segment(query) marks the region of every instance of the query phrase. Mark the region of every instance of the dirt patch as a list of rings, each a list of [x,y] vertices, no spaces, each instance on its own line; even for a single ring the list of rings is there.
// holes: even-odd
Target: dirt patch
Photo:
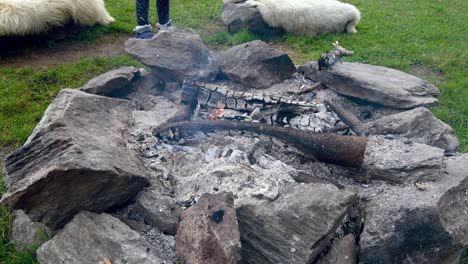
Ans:
[[[131,36],[124,34],[121,35],[105,35],[98,38],[92,42],[78,42],[62,41],[57,43],[53,46],[39,47],[28,48],[22,52],[16,52],[12,54],[2,55],[5,57],[0,57],[0,66],[6,66],[18,68],[26,66],[31,66],[35,68],[45,68],[60,64],[76,62],[81,57],[87,57],[92,58],[100,56],[101,57],[107,58],[115,56],[124,52],[124,42]],[[29,38],[18,39],[18,41],[28,41]]]
[[[445,79],[445,77],[444,73],[440,70],[435,69],[419,64],[412,64],[409,73],[427,81],[431,83],[436,86],[440,86],[444,83]]]

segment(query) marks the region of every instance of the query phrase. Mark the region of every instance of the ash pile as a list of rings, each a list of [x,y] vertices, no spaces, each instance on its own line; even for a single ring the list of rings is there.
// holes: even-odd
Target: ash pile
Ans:
[[[4,178],[8,191],[2,198],[1,203],[15,210],[11,237],[16,246],[40,245],[36,254],[40,263],[392,263],[458,263],[468,241],[468,155],[457,153],[458,141],[451,127],[436,118],[426,107],[438,104],[438,89],[424,80],[393,69],[365,64],[341,62],[340,57],[351,53],[335,43],[335,49],[315,61],[296,67],[288,55],[261,41],[245,43],[220,53],[211,52],[193,30],[175,27],[161,32],[152,40],[129,39],[126,44],[126,51],[140,60],[150,70],[122,67],[98,76],[79,89],[63,89],[46,111],[41,121],[25,144],[7,158]]]

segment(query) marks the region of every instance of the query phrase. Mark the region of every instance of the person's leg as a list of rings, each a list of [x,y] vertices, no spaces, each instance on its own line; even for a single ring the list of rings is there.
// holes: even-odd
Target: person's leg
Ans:
[[[145,39],[149,39],[153,37],[153,34],[151,30],[151,25],[150,25],[148,20],[149,4],[149,0],[136,0],[136,8],[137,22],[137,26],[134,30],[136,34],[137,38]]]
[[[137,22],[138,26],[142,26],[147,25],[149,24],[148,20],[149,4],[149,0],[136,0],[136,6]]]
[[[157,0],[157,10],[159,23],[157,24],[161,27],[167,27],[171,25],[171,21],[169,15],[169,0]]]

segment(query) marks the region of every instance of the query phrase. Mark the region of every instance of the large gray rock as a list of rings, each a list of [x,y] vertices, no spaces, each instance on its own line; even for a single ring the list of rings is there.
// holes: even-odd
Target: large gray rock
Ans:
[[[357,264],[357,253],[356,240],[353,234],[349,234],[334,243],[327,254],[316,263],[318,264]]]
[[[48,228],[44,225],[40,223],[36,223],[32,222],[28,216],[21,210],[16,210],[13,214],[13,221],[11,225],[10,240],[16,247],[22,249],[26,249],[40,245],[47,241],[47,240],[53,236],[53,232]]]
[[[254,41],[235,46],[226,51],[222,54],[222,58],[221,70],[227,77],[233,81],[241,83],[246,86],[256,88],[266,88],[273,84],[282,82],[292,76],[296,69],[292,61],[286,53],[271,47],[266,43],[259,40]]]
[[[135,203],[134,209],[142,215],[146,222],[157,228],[161,231],[172,236],[176,234],[180,216],[183,210],[177,205],[175,199],[165,194],[159,189],[151,187],[151,188],[141,192],[138,196]]]
[[[389,186],[380,194],[371,199],[365,204],[366,218],[363,232],[360,238],[361,253],[360,262],[364,264],[418,263],[435,263],[458,264],[463,248],[468,242],[468,154],[462,156],[447,158],[446,168],[440,181],[424,183],[425,188],[417,187],[411,184],[402,187],[396,186]]]
[[[132,81],[140,76],[140,70],[132,66],[125,66],[107,72],[96,77],[87,82],[80,90],[90,93],[100,95],[110,96],[115,95],[119,95],[124,93]]]
[[[42,119],[25,144],[7,158],[4,174],[4,181],[9,191],[2,197],[1,203],[12,208],[24,210],[34,222],[41,222],[53,229],[59,228],[75,214],[82,210],[101,212],[109,208],[127,202],[148,184],[144,177],[147,173],[142,162],[126,146],[127,142],[126,131],[133,121],[131,113],[135,106],[129,101],[93,95],[77,90],[63,89],[48,108]]]
[[[385,135],[389,134],[401,136],[409,139],[415,142],[426,144],[444,149],[448,152],[456,152],[460,143],[451,127],[435,117],[429,110],[423,107],[420,107],[415,109],[403,112],[398,114],[387,116],[372,122],[366,123],[366,129],[370,134],[381,135]]]
[[[206,194],[202,195],[197,203],[185,211],[182,215],[176,239],[176,246],[178,255],[185,263],[190,264],[202,263],[207,264],[215,264],[219,263],[228,264],[235,264],[240,262],[240,237],[236,212],[234,208],[234,198],[232,193],[219,193],[217,194]]]
[[[394,108],[412,108],[420,106],[430,106],[435,105],[439,102],[436,98],[440,93],[438,89],[429,83],[415,76],[396,70],[384,67],[358,63],[352,63],[344,62],[335,64],[331,69],[320,71],[316,69],[308,73],[309,77],[326,85],[331,89],[341,94],[374,103]]]
[[[264,21],[262,16],[259,10],[255,7],[250,4],[244,2],[242,3],[230,3],[223,5],[222,12],[222,19],[227,28],[230,33],[236,33],[245,29],[255,34],[267,36],[278,35],[284,33],[283,29],[277,28],[272,28]]]
[[[397,140],[389,140],[377,137],[372,137],[367,144],[364,161],[362,168],[362,172],[367,178],[387,181],[395,183],[401,183],[419,181],[431,181],[440,179],[440,172],[442,168],[444,157],[444,150],[439,148],[433,147],[423,144],[408,142],[404,142]]]
[[[283,189],[281,195],[276,201],[258,205],[241,205],[237,211],[242,245],[242,263],[310,263],[315,260],[322,251],[329,244],[331,237],[342,221],[356,197],[352,191],[345,189],[341,190],[330,184],[290,184]]]
[[[51,240],[42,245],[37,252],[37,257],[40,264],[55,264],[60,263],[79,264],[104,263],[105,258],[114,264],[138,263],[145,264],[159,264],[164,262],[171,263],[175,259],[165,259],[163,254],[159,252],[141,236],[116,218],[106,214],[96,214],[84,211],[78,214]]]
[[[125,50],[144,64],[152,68],[154,73],[160,80],[169,82],[174,81],[182,82],[185,79],[189,79],[205,81],[213,81],[218,73],[219,69],[219,57],[214,53],[209,51],[198,34],[192,29],[172,27],[166,30],[161,30],[153,39],[148,40],[132,38],[125,42]]]

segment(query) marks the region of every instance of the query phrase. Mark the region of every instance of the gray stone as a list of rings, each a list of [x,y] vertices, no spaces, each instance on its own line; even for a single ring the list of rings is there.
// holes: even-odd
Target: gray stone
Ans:
[[[366,218],[363,232],[360,238],[360,262],[364,264],[418,263],[437,263],[458,264],[464,247],[468,242],[468,153],[461,156],[447,158],[446,167],[440,180],[435,182],[425,182],[426,187],[423,191],[412,184],[401,186],[389,186],[379,195],[370,200],[365,204]]]
[[[367,178],[374,179],[383,180],[396,183],[412,182],[417,181],[430,181],[439,180],[444,158],[444,150],[423,144],[384,139],[377,137],[372,137],[367,144],[364,161],[362,168],[362,173],[367,175]]]
[[[21,210],[16,210],[13,214],[13,221],[11,227],[10,240],[17,248],[24,249],[40,245],[47,241],[47,240],[53,236],[53,232],[48,228],[44,225],[40,223],[36,223],[32,222],[28,216]]]
[[[250,4],[245,2],[241,3],[230,3],[223,5],[222,14],[222,19],[227,28],[230,33],[236,33],[246,29],[251,32],[255,34],[266,36],[278,35],[284,33],[283,29],[277,28],[272,28],[264,21],[262,16],[259,10],[255,7]]]
[[[460,143],[451,127],[435,117],[429,110],[423,107],[420,107],[415,109],[393,115],[387,116],[372,122],[366,124],[366,129],[370,134],[383,135],[390,134],[402,136],[415,142],[429,145],[444,149],[448,152],[456,152]]]
[[[140,70],[132,66],[125,66],[110,71],[100,75],[94,78],[87,82],[84,86],[79,89],[82,91],[93,94],[109,96],[122,94],[126,92],[126,89],[132,81],[140,76]]]
[[[113,264],[135,263],[150,264],[159,264],[165,261],[174,261],[174,259],[165,259],[144,238],[116,218],[106,214],[96,214],[84,211],[75,216],[53,239],[47,242],[40,247],[37,252],[37,256],[39,263],[43,264],[70,263],[68,264],[97,263],[104,263],[105,258]]]
[[[219,69],[219,57],[214,53],[209,51],[198,34],[192,29],[173,27],[168,29],[159,31],[153,39],[148,40],[132,38],[126,41],[125,46],[125,50],[144,64],[153,69],[153,72],[160,80],[168,82],[175,81],[181,82],[185,79],[189,79],[205,81],[213,81],[218,73]]]
[[[356,197],[352,191],[345,189],[341,190],[330,184],[313,183],[315,184],[295,184],[289,185],[282,189],[281,195],[276,201],[257,205],[242,205],[237,210],[242,246],[242,263],[312,263],[330,242],[332,235],[339,226]]]
[[[327,254],[316,263],[319,264],[357,264],[357,253],[356,242],[355,238],[353,234],[349,234],[334,243]]]
[[[331,69],[322,71],[314,70],[309,73],[309,77],[327,86],[331,89],[341,94],[389,107],[406,109],[421,106],[430,106],[438,104],[438,100],[436,98],[440,93],[438,89],[429,83],[419,78],[400,71],[384,67],[358,63],[352,63],[345,62],[335,64]]]
[[[141,192],[138,196],[136,200],[134,209],[142,215],[146,222],[157,228],[161,231],[172,236],[176,234],[180,216],[183,210],[177,205],[175,200],[167,195],[164,195],[159,189],[151,187],[151,188]]]
[[[4,181],[9,191],[2,197],[1,203],[11,208],[24,210],[34,222],[40,222],[53,229],[61,227],[75,214],[83,210],[102,212],[113,206],[125,203],[146,186],[148,182],[144,177],[148,174],[142,162],[137,158],[135,153],[127,148],[127,130],[133,121],[132,114],[134,107],[133,102],[89,94],[78,90],[63,89],[48,108],[42,119],[25,144],[7,158],[4,174]]]
[[[256,88],[266,88],[273,84],[282,82],[287,79],[292,77],[296,69],[292,61],[286,53],[271,47],[265,42],[257,40],[233,47],[222,54],[223,60],[221,66],[221,70],[227,77],[233,81],[241,83],[246,86]]]
[[[231,264],[239,263],[240,259],[240,237],[236,212],[234,208],[234,198],[232,193],[219,193],[217,194],[206,194],[202,195],[197,203],[185,211],[182,215],[176,239],[176,245],[178,256],[188,264],[196,263],[213,264],[221,263],[226,264],[233,263]]]

